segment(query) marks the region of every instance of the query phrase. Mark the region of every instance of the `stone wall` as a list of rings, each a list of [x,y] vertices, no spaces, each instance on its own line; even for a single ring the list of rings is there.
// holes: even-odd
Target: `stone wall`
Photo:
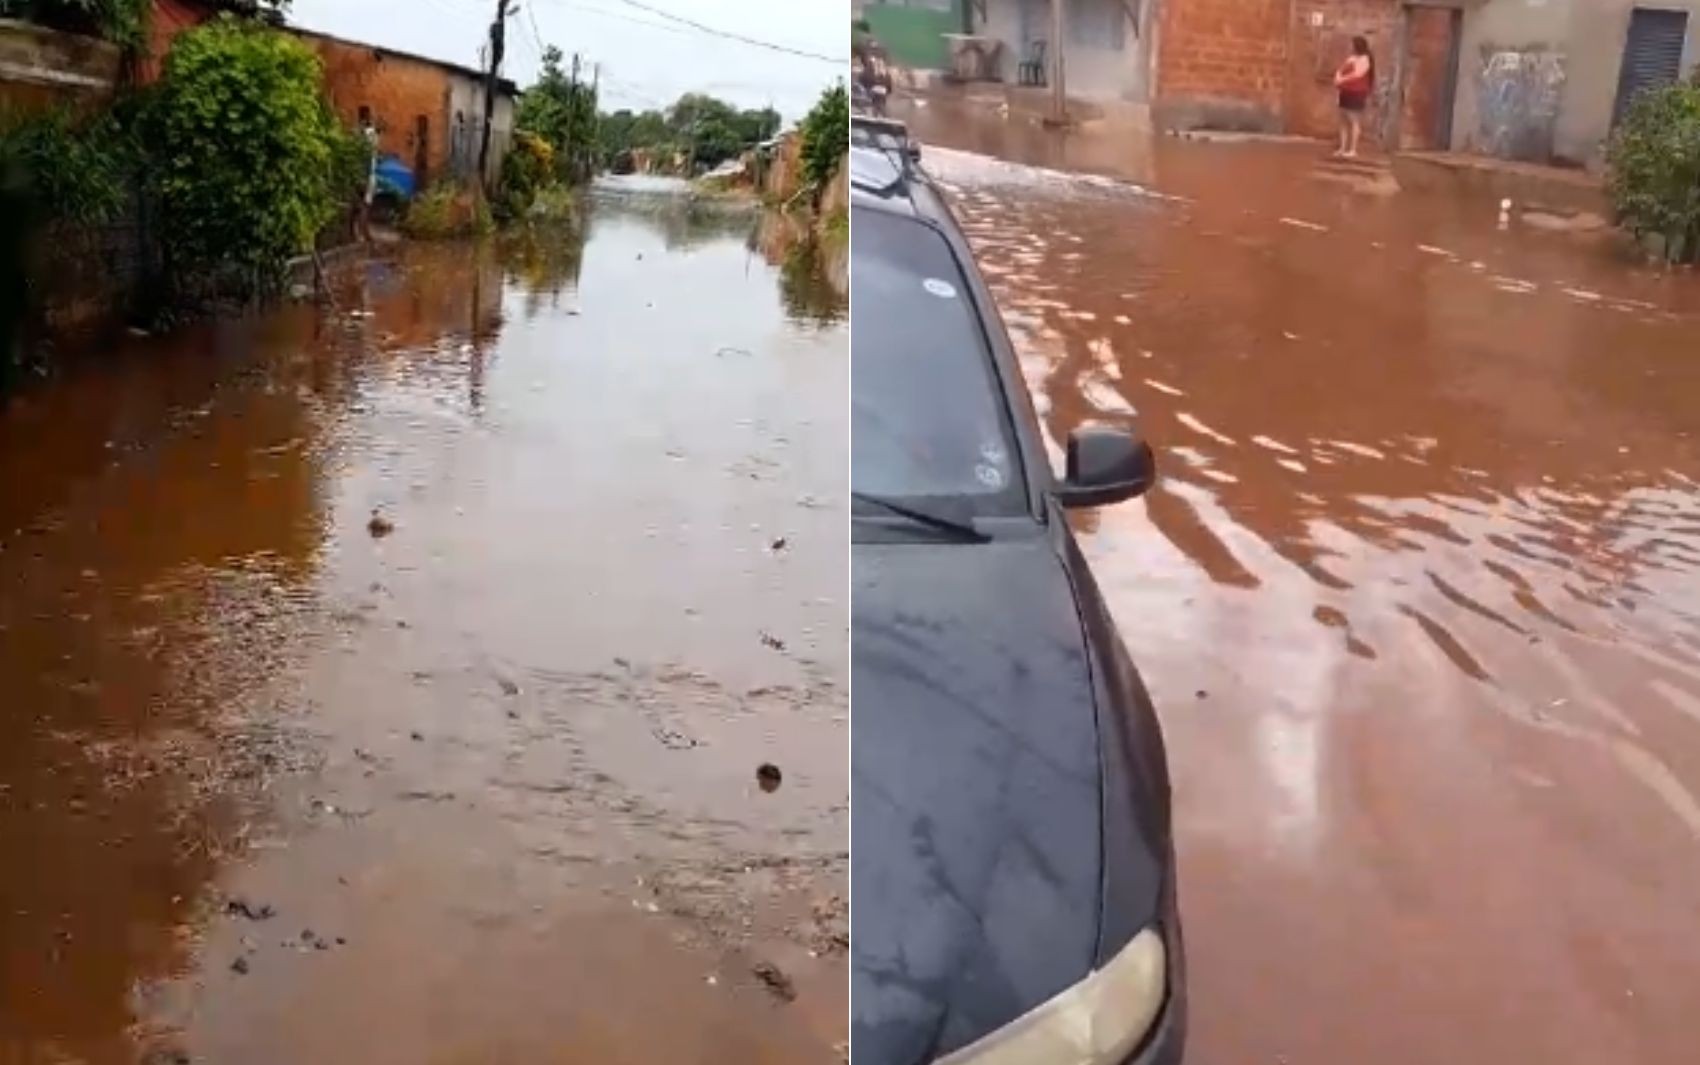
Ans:
[[[132,211],[125,211],[125,219],[111,225],[92,227],[55,225],[36,235],[25,251],[24,267],[30,289],[28,330],[58,337],[103,324],[115,308],[127,305],[142,275],[145,244]],[[63,106],[86,111],[99,110],[113,99],[122,68],[122,53],[115,45],[90,37],[61,33],[23,22],[0,19],[0,109],[17,116]],[[0,209],[19,209],[8,203]]]
[[[116,46],[94,38],[52,31],[29,23],[0,19],[0,106],[19,112],[28,112],[66,103],[76,106],[93,106],[111,99],[121,70],[122,53]]]

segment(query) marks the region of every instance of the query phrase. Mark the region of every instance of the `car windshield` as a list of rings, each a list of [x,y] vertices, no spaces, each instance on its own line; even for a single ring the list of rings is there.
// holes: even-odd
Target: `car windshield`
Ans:
[[[958,511],[979,516],[1022,514],[1026,505],[1019,461],[1012,441],[1006,406],[998,390],[986,335],[967,293],[967,283],[946,239],[926,224],[875,209],[857,208],[853,223],[852,285],[859,311],[852,337],[852,483],[855,493],[891,499],[952,501]]]

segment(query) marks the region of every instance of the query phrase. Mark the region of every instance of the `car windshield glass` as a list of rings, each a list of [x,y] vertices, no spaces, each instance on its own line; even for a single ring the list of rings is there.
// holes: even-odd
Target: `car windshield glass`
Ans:
[[[1021,514],[1026,506],[1019,465],[984,332],[968,296],[966,281],[945,238],[925,224],[876,209],[858,208],[853,221],[852,289],[858,304],[857,328],[852,331],[852,480],[855,491],[889,499],[947,499],[964,501],[971,515]]]

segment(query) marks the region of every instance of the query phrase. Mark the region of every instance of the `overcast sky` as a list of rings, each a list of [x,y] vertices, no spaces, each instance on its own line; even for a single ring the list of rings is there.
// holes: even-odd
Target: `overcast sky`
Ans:
[[[509,22],[506,74],[525,86],[540,68],[539,38],[571,55],[575,50],[601,65],[604,109],[661,107],[688,91],[706,91],[748,108],[772,104],[792,122],[806,112],[823,89],[848,72],[849,0],[641,0],[521,0],[521,11]],[[343,37],[476,66],[495,0],[293,0],[290,17],[295,24]],[[843,60],[844,66],[793,56],[702,33],[644,10],[645,5],[724,31]]]

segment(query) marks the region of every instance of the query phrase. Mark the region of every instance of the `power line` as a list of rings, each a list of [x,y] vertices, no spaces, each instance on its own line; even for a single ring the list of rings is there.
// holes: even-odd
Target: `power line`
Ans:
[[[709,26],[637,0],[617,0],[622,4],[646,12],[706,34],[777,52],[848,67],[849,59],[844,57],[833,57],[755,38]]]
[[[536,43],[538,51],[539,61],[543,59],[546,47],[536,22],[534,5],[528,4],[524,5],[533,39]]]
[[[604,69],[600,79],[618,94],[637,100],[655,110],[664,110],[671,105],[643,89],[614,76]]]

